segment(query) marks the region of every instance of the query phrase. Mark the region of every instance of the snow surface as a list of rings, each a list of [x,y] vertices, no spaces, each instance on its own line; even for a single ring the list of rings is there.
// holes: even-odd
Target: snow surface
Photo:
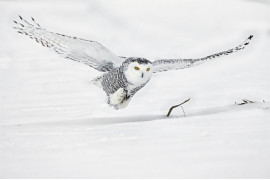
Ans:
[[[0,178],[270,178],[270,94],[270,1],[266,0],[180,0],[139,0],[89,1],[85,0],[71,1],[10,1],[0,1],[0,124]],[[101,73],[82,64],[62,59],[52,52],[26,37],[15,33],[12,20],[17,18],[19,14],[28,19],[32,16],[44,27],[51,31],[98,41],[118,55],[144,57],[152,60],[160,58],[197,58],[231,48],[245,40],[250,34],[254,34],[254,40],[245,50],[193,68],[155,74],[147,85],[139,91],[126,109],[115,111],[106,106],[105,93],[88,82]],[[164,117],[170,107],[190,97],[191,101],[184,105],[187,118],[184,118],[181,108],[175,109],[170,118]],[[243,99],[267,102],[240,106],[233,104]]]

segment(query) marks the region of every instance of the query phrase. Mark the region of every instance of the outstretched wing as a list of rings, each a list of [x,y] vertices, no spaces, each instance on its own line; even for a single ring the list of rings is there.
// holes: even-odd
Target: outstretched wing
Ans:
[[[243,43],[234,48],[214,54],[207,56],[203,58],[193,59],[163,59],[157,60],[153,62],[154,69],[153,73],[160,72],[170,70],[174,70],[187,68],[195,66],[208,61],[215,58],[230,54],[238,51],[243,49],[248,45],[250,41],[253,37],[253,35],[250,35]]]
[[[62,56],[68,59],[83,63],[103,72],[110,71],[110,70],[119,66],[123,60],[119,57],[115,55],[102,45],[99,43],[94,41],[82,39],[80,38],[68,36],[61,34],[50,32],[43,28],[32,18],[32,24],[27,21],[20,16],[20,22],[14,21],[18,26],[14,27],[19,33],[24,34],[35,40],[42,45],[51,49]]]

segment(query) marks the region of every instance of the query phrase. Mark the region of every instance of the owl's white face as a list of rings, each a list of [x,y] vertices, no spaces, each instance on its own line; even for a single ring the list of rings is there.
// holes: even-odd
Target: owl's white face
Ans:
[[[124,72],[126,77],[128,81],[129,82],[135,85],[138,85],[146,83],[150,79],[153,72],[153,65],[150,63],[144,64],[146,63],[140,64],[137,62],[131,62],[128,66],[125,72]]]

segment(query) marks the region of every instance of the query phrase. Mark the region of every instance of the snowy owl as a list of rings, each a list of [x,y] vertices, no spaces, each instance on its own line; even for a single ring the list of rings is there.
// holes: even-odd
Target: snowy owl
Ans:
[[[92,82],[104,90],[107,95],[107,103],[115,109],[125,108],[135,94],[149,82],[153,73],[162,72],[162,71],[182,69],[192,67],[215,58],[235,52],[245,48],[249,43],[253,36],[249,36],[243,43],[234,48],[201,58],[195,59],[164,59],[156,60],[152,62],[144,58],[130,57],[129,58],[115,55],[102,45],[95,41],[82,39],[48,31],[41,27],[32,17],[32,24],[27,21],[20,16],[19,22],[15,21],[16,25],[15,29],[20,33],[28,36],[44,46],[51,49],[65,58],[75,61],[83,63],[99,71],[104,72],[101,76],[95,78]]]

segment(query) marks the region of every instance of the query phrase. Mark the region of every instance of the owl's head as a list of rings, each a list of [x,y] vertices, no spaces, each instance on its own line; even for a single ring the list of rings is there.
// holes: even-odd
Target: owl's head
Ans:
[[[129,82],[133,84],[143,84],[150,80],[151,76],[153,72],[153,66],[151,62],[148,59],[132,57],[127,59],[122,63],[123,70],[126,77],[128,81]]]

